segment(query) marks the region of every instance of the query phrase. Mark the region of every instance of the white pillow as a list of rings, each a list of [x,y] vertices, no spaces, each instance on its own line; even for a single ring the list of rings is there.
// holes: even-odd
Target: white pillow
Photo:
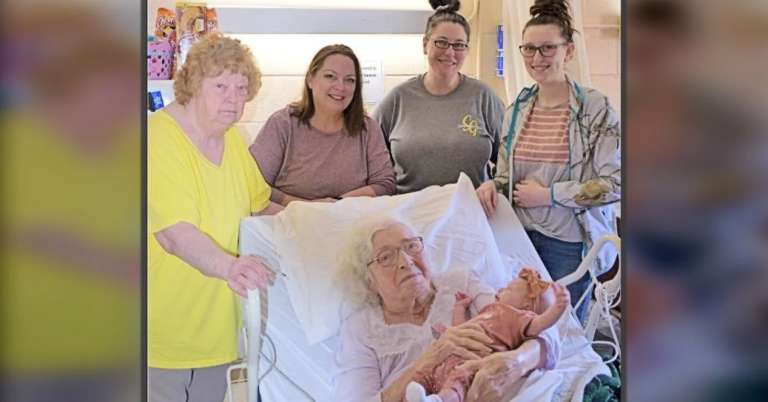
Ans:
[[[475,270],[491,287],[498,288],[506,285],[512,277],[504,268],[492,231],[469,178],[462,173],[457,183],[441,187],[434,186],[412,194],[371,198],[367,197],[345,199],[336,203],[292,203],[276,217],[274,225],[275,243],[282,271],[286,274],[285,281],[294,309],[310,345],[324,340],[338,333],[342,322],[349,314],[342,302],[342,296],[333,282],[333,274],[346,234],[358,219],[377,213],[393,212],[410,223],[419,236],[423,235],[432,270],[438,272],[459,268]]]

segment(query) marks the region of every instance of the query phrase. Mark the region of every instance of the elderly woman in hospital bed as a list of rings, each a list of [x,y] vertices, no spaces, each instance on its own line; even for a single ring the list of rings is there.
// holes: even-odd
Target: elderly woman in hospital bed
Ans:
[[[471,299],[468,310],[471,315],[494,301],[496,292],[468,270],[453,269],[441,274],[432,275],[422,239],[405,223],[394,218],[383,216],[361,222],[350,234],[337,271],[337,278],[348,302],[358,309],[342,326],[339,343],[333,360],[332,379],[336,401],[402,401],[408,385],[417,373],[435,367],[452,355],[475,361],[472,365],[478,369],[467,392],[466,402],[478,401],[495,402],[506,401],[514,395],[517,380],[538,368],[553,369],[559,358],[560,342],[555,328],[546,329],[537,338],[526,340],[518,349],[489,355],[493,341],[478,324],[471,321],[451,327],[457,292],[467,293]],[[552,297],[544,297],[544,305],[552,303]],[[479,354],[488,355],[479,361]]]

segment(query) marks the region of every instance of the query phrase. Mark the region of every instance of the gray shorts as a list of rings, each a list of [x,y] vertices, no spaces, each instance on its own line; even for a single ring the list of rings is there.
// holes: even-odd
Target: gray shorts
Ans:
[[[148,368],[148,402],[224,402],[227,386],[226,371],[231,364],[195,369],[170,369]]]

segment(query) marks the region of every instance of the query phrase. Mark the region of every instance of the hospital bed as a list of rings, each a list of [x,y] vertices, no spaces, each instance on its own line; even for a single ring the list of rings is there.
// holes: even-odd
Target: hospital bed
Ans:
[[[263,400],[271,402],[332,401],[332,389],[329,369],[338,338],[333,336],[318,343],[310,345],[294,312],[283,275],[278,274],[274,285],[265,290],[250,291],[244,310],[245,326],[241,344],[245,361],[230,368],[227,384],[231,384],[231,371],[247,368],[248,402],[255,402],[257,384]],[[585,332],[572,314],[564,317],[558,326],[563,344],[560,363],[555,371],[533,373],[521,386],[526,390],[512,401],[580,401],[584,386],[597,374],[611,375],[608,368],[590,346],[599,320],[610,320],[608,312],[610,307],[615,306],[619,289],[620,274],[607,284],[598,284],[595,277],[587,269],[601,247],[613,245],[619,247],[618,237],[603,237],[589,253],[578,271],[558,282],[565,284],[571,283],[586,274],[592,275],[598,301],[589,317]],[[543,264],[508,201],[500,195],[498,210],[489,221],[497,246],[505,264],[534,267],[543,270]],[[250,217],[242,221],[240,236],[240,254],[252,254],[255,246],[263,247],[265,228],[274,225],[275,217]],[[231,386],[228,391],[229,401],[234,400]],[[274,267],[279,261],[265,261]],[[618,339],[613,344],[618,355]]]

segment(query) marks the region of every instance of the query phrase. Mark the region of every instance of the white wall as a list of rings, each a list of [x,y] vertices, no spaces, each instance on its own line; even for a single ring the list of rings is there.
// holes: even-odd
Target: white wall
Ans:
[[[620,30],[621,0],[582,0],[584,5],[584,34],[586,39],[592,86],[604,93],[610,98],[615,109],[621,112],[621,49]]]

